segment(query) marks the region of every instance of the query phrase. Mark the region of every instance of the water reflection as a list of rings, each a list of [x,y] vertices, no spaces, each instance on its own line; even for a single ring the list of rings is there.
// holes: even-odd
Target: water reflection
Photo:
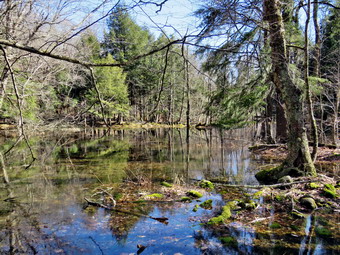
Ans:
[[[182,184],[202,179],[222,179],[232,184],[256,184],[254,173],[260,163],[251,159],[248,149],[252,133],[245,129],[224,131],[216,129],[202,130],[192,130],[187,141],[186,129],[171,129],[107,130],[91,129],[89,130],[62,134],[56,131],[45,136],[31,136],[30,141],[34,154],[39,156],[37,161],[28,169],[24,170],[30,160],[30,153],[24,143],[20,143],[8,153],[3,155],[15,142],[15,137],[0,138],[0,161],[2,176],[10,185],[0,187],[0,254],[127,254],[141,252],[137,245],[146,247],[142,254],[271,254],[278,254],[285,250],[295,254],[319,254],[332,253],[333,250],[326,250],[324,244],[332,245],[334,240],[328,241],[314,234],[314,228],[322,223],[312,216],[304,236],[278,235],[271,233],[261,233],[261,228],[245,226],[238,223],[233,223],[219,230],[199,225],[211,216],[213,212],[200,208],[197,212],[193,212],[193,207],[201,202],[157,204],[153,203],[124,205],[125,209],[132,209],[144,214],[159,217],[165,216],[169,218],[169,224],[165,225],[151,219],[105,211],[104,209],[84,209],[84,196],[92,194],[98,185],[110,187],[110,191],[115,197],[124,196],[125,184],[134,183],[133,191],[137,194],[145,192],[144,187],[153,188],[153,184],[164,180]],[[213,198],[216,211],[224,202],[219,194],[209,193],[202,200]],[[287,244],[295,246],[288,249]],[[283,246],[278,240],[284,240]],[[272,217],[277,217],[273,210]],[[300,225],[304,224],[302,219]]]

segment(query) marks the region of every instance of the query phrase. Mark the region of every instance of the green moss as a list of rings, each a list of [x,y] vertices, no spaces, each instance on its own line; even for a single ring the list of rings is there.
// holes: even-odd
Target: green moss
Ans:
[[[285,198],[285,196],[281,194],[277,194],[276,196],[275,194],[275,200],[279,202],[283,201]]]
[[[243,209],[252,210],[256,208],[257,206],[257,205],[254,201],[250,200],[244,200],[246,201],[241,201],[238,203],[238,207],[239,206]]]
[[[329,237],[332,236],[332,232],[328,229],[324,227],[319,226],[321,227],[316,227],[315,230],[316,235],[325,237]]]
[[[171,188],[173,185],[165,181],[164,181],[160,183],[162,184],[161,185],[165,187]]]
[[[190,197],[184,196],[182,197],[181,197],[180,201],[183,202],[192,202],[192,199]]]
[[[147,202],[144,200],[136,200],[138,201],[134,201],[134,203],[139,204],[144,204]]]
[[[293,217],[298,218],[307,218],[308,215],[306,214],[301,213],[296,211],[292,211],[291,214]]]
[[[259,199],[263,194],[263,191],[261,190],[253,194],[253,198],[255,199]]]
[[[228,202],[224,207],[223,205],[222,212],[219,216],[211,218],[208,222],[208,224],[213,224],[213,225],[222,223],[226,220],[230,218],[232,214],[231,215],[231,210],[235,207],[235,203],[233,200],[232,202]]]
[[[281,228],[281,226],[278,222],[274,222],[268,226],[272,229],[276,229]]]
[[[205,209],[212,209],[212,202],[214,202],[210,199],[208,200],[207,200],[200,204],[199,206]]]
[[[325,184],[324,187],[323,191],[324,193],[323,192],[324,196],[325,196],[329,198],[336,198],[338,197],[336,189],[332,184]]]
[[[238,242],[237,242],[236,238],[232,237],[220,237],[219,239],[223,245],[228,246],[235,248],[238,246]]]
[[[299,231],[300,229],[300,227],[296,225],[291,225],[290,228],[294,231]]]
[[[316,183],[311,183],[307,186],[311,189],[316,189],[321,187],[321,185]]]
[[[196,204],[193,209],[192,211],[195,212],[197,212],[198,208],[199,210],[199,206],[200,205]]]
[[[187,193],[188,196],[196,198],[200,198],[204,196],[199,192],[194,190],[189,190]]]
[[[154,194],[146,195],[146,198],[152,198],[150,199],[157,198],[163,198],[163,194],[155,193]]]
[[[214,184],[211,182],[207,180],[203,180],[199,182],[199,185],[201,188],[214,189]]]
[[[296,177],[305,174],[297,168],[283,168],[282,166],[278,166],[276,167],[271,168],[267,169],[264,169],[260,171],[256,174],[255,175],[256,178],[260,183],[267,184],[277,183],[278,180],[283,177],[288,175],[292,177]]]
[[[317,208],[318,207],[315,201],[312,197],[302,197],[300,200],[301,206],[302,204],[305,208],[313,210]]]

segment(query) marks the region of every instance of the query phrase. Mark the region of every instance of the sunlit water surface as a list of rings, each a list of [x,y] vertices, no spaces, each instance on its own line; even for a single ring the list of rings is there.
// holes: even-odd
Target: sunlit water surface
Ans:
[[[321,239],[312,246],[309,245],[310,239],[311,217],[306,219],[306,236],[297,239],[283,236],[279,237],[299,244],[290,249],[283,249],[273,243],[276,238],[270,234],[259,237],[255,231],[236,222],[228,226],[228,234],[237,240],[237,244],[229,245],[221,242],[218,233],[201,224],[216,212],[199,208],[197,212],[192,211],[198,200],[191,203],[150,204],[147,209],[147,215],[170,218],[167,225],[149,218],[139,217],[123,217],[116,213],[101,209],[91,211],[85,210],[86,204],[84,200],[96,186],[140,182],[145,178],[158,183],[163,180],[178,183],[191,183],[203,179],[223,179],[232,184],[257,184],[254,174],[262,163],[252,157],[248,149],[252,142],[252,131],[244,129],[225,131],[216,129],[208,130],[192,130],[188,137],[185,129],[123,130],[114,131],[90,130],[75,133],[57,132],[44,136],[31,137],[30,141],[34,153],[39,158],[25,171],[30,162],[30,152],[22,141],[8,153],[3,155],[15,142],[15,137],[6,137],[2,142],[1,148],[3,161],[2,166],[9,175],[11,185],[0,189],[1,195],[0,210],[0,254],[186,254],[285,254],[336,254],[336,249],[327,250],[323,245],[325,241]],[[213,199],[213,207],[218,208],[224,204],[220,195],[210,192],[200,200]],[[254,242],[260,238],[273,245],[266,248],[258,248]]]

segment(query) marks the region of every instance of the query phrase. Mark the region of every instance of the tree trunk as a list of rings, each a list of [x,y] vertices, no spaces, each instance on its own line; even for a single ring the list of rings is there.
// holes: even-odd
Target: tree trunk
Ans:
[[[335,85],[337,85],[336,92],[336,96],[334,106],[333,124],[332,133],[332,138],[333,142],[336,146],[338,148],[340,147],[339,134],[339,121],[338,116],[339,112],[338,112],[340,104],[340,85],[339,83]],[[340,70],[338,70],[338,73],[340,73]]]
[[[287,122],[283,106],[281,102],[281,97],[277,91],[276,100],[276,141],[279,142],[286,142],[287,140]]]
[[[313,161],[315,161],[317,156],[318,144],[318,133],[316,121],[314,115],[313,109],[312,94],[310,89],[309,76],[309,57],[308,36],[308,29],[310,18],[310,16],[311,0],[308,0],[307,6],[305,28],[305,36],[304,57],[304,76],[306,91],[306,99],[309,118],[310,123],[311,127],[311,135],[313,143],[313,150],[311,156]]]
[[[286,49],[286,43],[284,35],[284,27],[281,14],[280,5],[278,0],[264,0],[264,20],[268,22],[269,27],[270,45],[271,49],[272,71],[273,82],[282,95],[288,127],[288,154],[282,166],[284,168],[297,168],[301,170],[306,174],[312,175],[316,175],[315,167],[310,155],[306,131],[304,126],[303,111],[303,103],[302,92],[293,81],[289,72],[288,61]]]

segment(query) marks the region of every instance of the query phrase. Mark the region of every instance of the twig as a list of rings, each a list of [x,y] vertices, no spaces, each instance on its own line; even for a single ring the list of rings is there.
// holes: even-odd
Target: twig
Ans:
[[[5,49],[0,45],[0,48],[3,53],[3,55],[11,77],[16,98],[18,111],[19,111],[19,122],[18,124],[20,132],[19,135],[20,136],[24,137],[25,142],[31,154],[32,160],[29,165],[24,168],[27,169],[33,164],[33,163],[36,159],[34,155],[33,151],[30,145],[24,129],[24,124],[22,110],[21,105],[21,101],[16,82],[13,70],[11,65],[8,59],[7,54]]]
[[[104,253],[102,249],[99,244],[95,241],[93,237],[89,236],[89,237],[93,242],[99,249],[101,252],[101,254],[105,255],[104,254]]]
[[[118,213],[122,213],[139,217],[143,217],[148,218],[159,221],[160,222],[164,224],[168,224],[168,218],[164,217],[154,217],[147,215],[136,213],[128,211],[126,211],[114,208],[112,206],[108,206],[100,203],[95,202],[90,200],[85,197],[84,198],[86,202],[90,205],[98,207],[101,207],[108,210],[118,212]]]

